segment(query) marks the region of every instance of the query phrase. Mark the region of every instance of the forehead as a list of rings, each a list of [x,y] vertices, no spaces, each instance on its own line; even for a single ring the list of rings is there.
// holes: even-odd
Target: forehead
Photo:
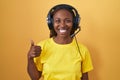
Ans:
[[[65,9],[61,9],[56,11],[55,11],[53,15],[53,17],[59,16],[60,17],[65,17],[63,16],[68,17],[73,17],[72,13],[69,11]]]

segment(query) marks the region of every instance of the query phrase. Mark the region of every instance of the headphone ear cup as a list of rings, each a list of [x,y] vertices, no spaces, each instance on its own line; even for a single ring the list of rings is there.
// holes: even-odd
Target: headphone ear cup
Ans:
[[[73,26],[76,31],[79,26],[80,18],[78,14],[74,19],[74,23]]]
[[[48,14],[47,19],[47,25],[48,23],[49,30],[53,29],[53,21],[50,14]]]

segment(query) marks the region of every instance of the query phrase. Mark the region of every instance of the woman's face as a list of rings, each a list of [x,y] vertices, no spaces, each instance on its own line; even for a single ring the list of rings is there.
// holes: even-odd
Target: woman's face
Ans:
[[[59,10],[54,14],[53,19],[54,29],[57,34],[57,37],[69,37],[70,35],[73,24],[73,18],[72,14],[68,11],[64,9],[61,9]]]

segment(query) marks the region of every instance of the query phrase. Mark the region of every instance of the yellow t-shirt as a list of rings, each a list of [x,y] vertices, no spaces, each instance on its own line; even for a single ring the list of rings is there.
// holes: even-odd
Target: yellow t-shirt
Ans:
[[[88,72],[89,71],[93,69],[93,68],[89,52],[88,50],[84,45],[80,44],[79,45],[80,52],[78,51],[78,47],[74,39],[73,39],[72,43],[68,44],[58,44],[54,42],[53,38],[52,38],[45,40],[40,42],[40,43],[37,44],[40,46],[41,46],[42,50],[40,57],[38,57],[34,58],[34,61],[36,65],[38,70],[41,71],[42,71],[42,75],[44,76],[44,80],[80,80],[80,79],[82,75],[82,73]],[[82,58],[81,56],[82,54]]]

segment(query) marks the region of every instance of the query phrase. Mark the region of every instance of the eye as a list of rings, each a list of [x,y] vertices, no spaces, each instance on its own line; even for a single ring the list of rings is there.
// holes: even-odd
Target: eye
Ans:
[[[60,23],[60,19],[56,19],[55,18],[54,23]]]
[[[70,19],[66,19],[65,22],[67,23],[71,23],[73,21]]]

